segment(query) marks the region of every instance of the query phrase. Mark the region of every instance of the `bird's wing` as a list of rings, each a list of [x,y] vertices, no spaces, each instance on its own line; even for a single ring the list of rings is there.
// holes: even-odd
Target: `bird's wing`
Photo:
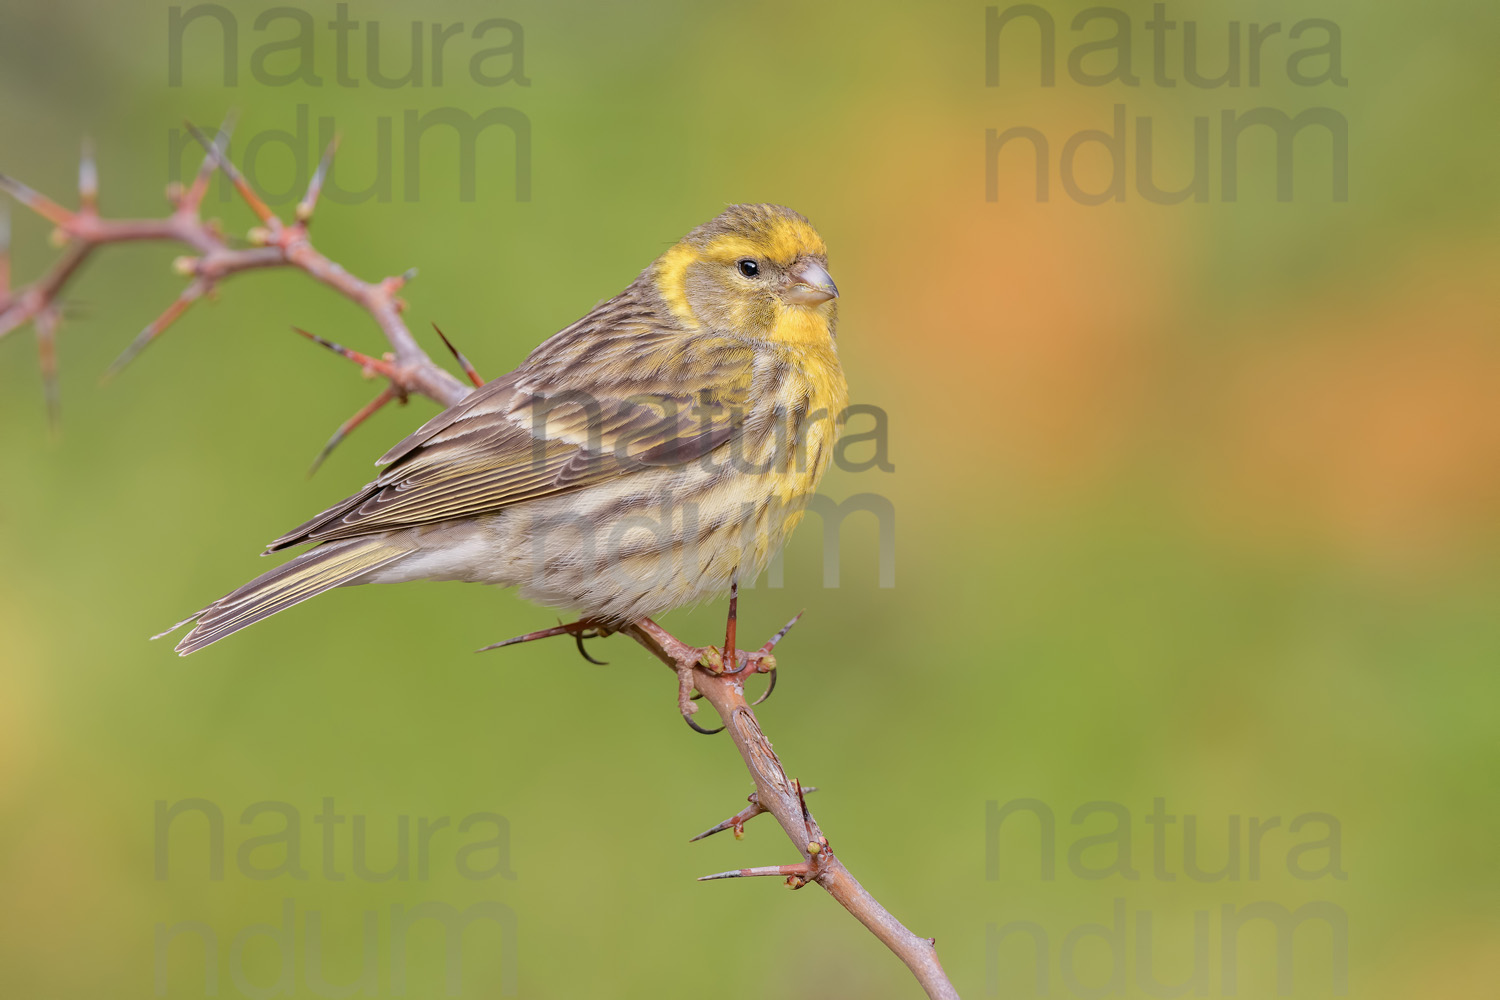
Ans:
[[[519,369],[480,388],[433,419],[382,458],[391,465],[368,487],[271,543],[270,550],[492,512],[520,502],[574,490],[648,468],[690,463],[729,443],[744,427],[755,366],[755,350],[740,340],[662,330],[642,318],[619,318],[589,327],[588,322],[613,304],[609,303],[544,344]]]

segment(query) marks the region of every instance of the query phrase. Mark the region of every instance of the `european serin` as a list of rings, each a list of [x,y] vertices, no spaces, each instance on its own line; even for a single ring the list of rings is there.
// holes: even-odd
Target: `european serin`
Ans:
[[[619,294],[538,346],[518,369],[486,384],[430,421],[379,459],[389,465],[373,483],[270,544],[272,551],[311,541],[315,547],[236,590],[180,624],[197,623],[175,648],[184,655],[336,586],[416,580],[459,580],[519,587],[521,595],[545,605],[576,609],[588,621],[619,627],[725,592],[733,578],[754,579],[798,522],[832,457],[848,395],[834,340],[837,289],[827,271],[825,244],[805,217],[782,206],[737,205],[685,236]]]

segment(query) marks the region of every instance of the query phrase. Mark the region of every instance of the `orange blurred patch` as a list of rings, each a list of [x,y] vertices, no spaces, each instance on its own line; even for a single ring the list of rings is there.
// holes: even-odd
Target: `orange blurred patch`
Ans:
[[[1125,458],[1142,417],[1157,358],[1156,334],[1173,305],[1169,284],[1185,217],[1149,204],[1078,205],[1054,188],[1051,202],[1036,202],[1034,171],[1024,157],[1001,157],[1000,202],[985,202],[983,130],[972,116],[936,119],[930,106],[903,112],[886,107],[879,134],[904,136],[871,160],[868,203],[880,205],[879,218],[855,253],[862,272],[890,279],[863,293],[878,302],[878,312],[860,313],[860,337],[878,343],[879,357],[902,387],[901,430],[955,475],[1024,477],[1040,486],[1075,487]],[[1046,126],[1061,135],[1095,125],[1082,114],[1077,125],[1055,122]]]
[[[119,903],[122,875],[117,863],[119,844],[109,840],[109,828],[101,828],[98,814],[66,795],[42,800],[38,809],[12,822],[12,842],[0,870],[8,899],[0,924],[17,975],[48,982],[52,995],[80,995],[97,984],[99,969],[119,968],[140,960],[140,953],[126,955],[132,945],[138,946],[137,926]],[[86,940],[91,961],[79,962],[79,953]]]
[[[1341,299],[1284,315],[1256,317],[1255,328],[1279,332],[1250,338],[1228,377],[1220,415],[1203,441],[1203,500],[1213,522],[1253,540],[1325,541],[1371,562],[1401,568],[1433,559],[1446,561],[1493,534],[1500,499],[1500,302],[1489,288],[1498,261],[1469,249],[1400,276],[1381,300],[1353,302]]]
[[[1500,981],[1500,930],[1489,917],[1469,914],[1463,919],[1455,919],[1455,914],[1443,914],[1447,918],[1439,929],[1431,929],[1435,921],[1423,920],[1421,924],[1428,929],[1413,935],[1401,935],[1401,944],[1386,960],[1384,970],[1366,979],[1375,990],[1370,996],[1392,1000],[1425,997],[1470,997],[1493,996],[1495,983]]]
[[[3,636],[5,668],[0,674],[0,809],[17,800],[33,775],[42,753],[43,734],[41,724],[40,661],[32,625],[40,617],[26,613],[26,605],[19,593],[0,589],[0,636]]]

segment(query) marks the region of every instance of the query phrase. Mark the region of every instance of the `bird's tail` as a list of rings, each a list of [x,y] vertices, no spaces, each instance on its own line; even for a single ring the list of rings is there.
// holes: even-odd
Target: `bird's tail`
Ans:
[[[175,647],[178,653],[185,656],[265,618],[335,587],[356,582],[368,573],[405,557],[417,549],[382,537],[371,537],[325,543],[265,573],[154,638],[160,638],[191,622],[197,623]]]

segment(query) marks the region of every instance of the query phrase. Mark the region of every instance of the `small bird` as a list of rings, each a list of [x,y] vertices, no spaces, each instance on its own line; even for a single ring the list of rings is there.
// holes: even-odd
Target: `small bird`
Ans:
[[[583,621],[605,633],[723,593],[739,579],[754,580],[799,521],[833,455],[849,394],[835,344],[837,289],[827,269],[826,245],[805,217],[780,205],[743,203],[696,228],[647,267],[626,289],[538,346],[515,371],[484,384],[388,451],[377,463],[387,466],[374,482],[269,544],[268,552],[312,542],[314,547],[246,584],[165,632],[196,623],[175,648],[183,656],[339,585],[453,579],[512,587],[535,603],[579,611]]]

